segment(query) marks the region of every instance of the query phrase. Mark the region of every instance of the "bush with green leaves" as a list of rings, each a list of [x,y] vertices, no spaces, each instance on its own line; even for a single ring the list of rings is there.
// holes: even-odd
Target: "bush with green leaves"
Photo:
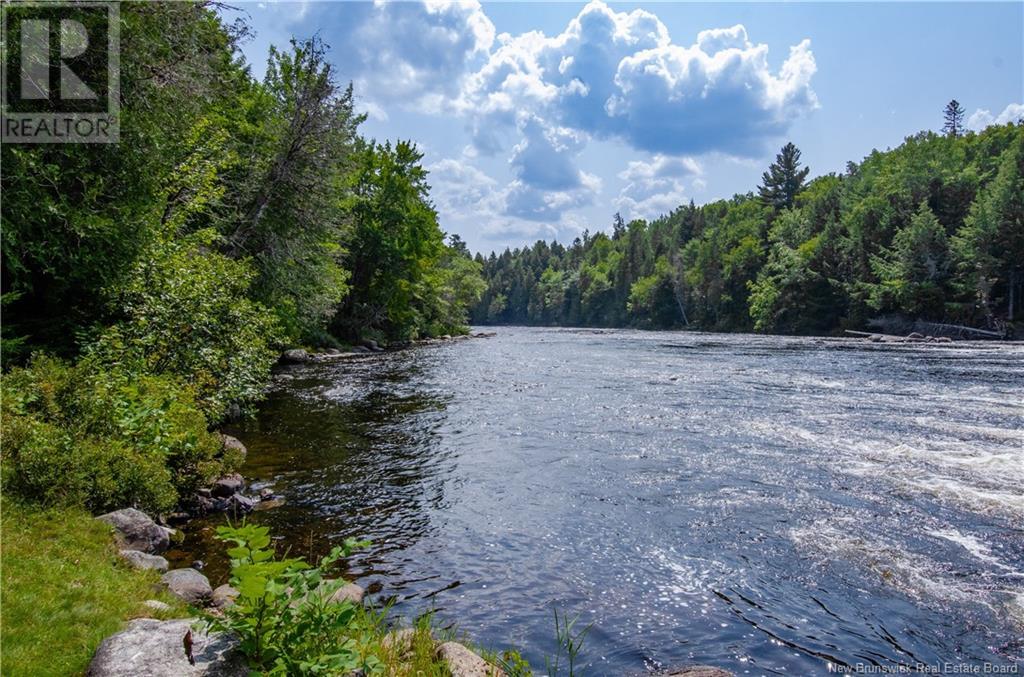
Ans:
[[[298,558],[277,558],[272,546],[268,528],[251,524],[217,528],[218,538],[234,545],[227,551],[231,561],[231,585],[240,592],[234,604],[225,609],[224,616],[211,618],[208,623],[210,629],[232,632],[240,638],[240,645],[252,668],[269,675],[299,675],[346,674],[359,670],[369,673],[383,672],[383,664],[367,648],[367,640],[376,633],[376,625],[350,601],[334,602],[330,598],[346,581],[325,579],[325,573],[340,560],[367,543],[348,539],[313,566]]]
[[[96,513],[133,505],[145,510],[160,511],[173,508],[180,497],[231,469],[238,459],[223,457],[221,439],[208,431],[205,417],[196,405],[192,388],[173,377],[135,373],[100,363],[91,356],[74,364],[37,354],[25,368],[16,368],[4,376],[0,412],[4,434],[1,477],[3,493],[46,506],[82,506]]]
[[[231,403],[244,407],[260,399],[276,356],[277,326],[270,311],[246,296],[255,273],[246,262],[232,260],[209,249],[219,237],[208,229],[186,237],[157,242],[137,264],[127,284],[116,295],[126,319],[108,329],[87,350],[108,362],[132,363],[129,368],[147,373],[171,374],[193,385],[199,407],[213,424],[222,418]]]

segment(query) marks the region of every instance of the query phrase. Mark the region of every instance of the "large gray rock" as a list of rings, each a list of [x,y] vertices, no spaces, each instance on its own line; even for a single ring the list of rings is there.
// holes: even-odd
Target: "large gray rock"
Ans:
[[[167,571],[169,567],[168,561],[162,556],[149,554],[136,550],[124,549],[118,554],[134,568],[145,570],[149,569],[158,571],[162,573]]]
[[[184,647],[184,638],[195,619],[163,621],[152,619],[138,619],[130,622],[127,629],[105,639],[95,653],[87,673],[88,677],[193,677],[199,676],[220,677],[246,677],[248,669],[234,637],[220,633],[206,634],[192,628],[194,666],[189,663]]]
[[[202,604],[212,597],[212,589],[206,576],[193,568],[171,570],[162,576],[161,580],[171,593],[188,603],[196,605]]]
[[[299,348],[284,351],[280,357],[280,362],[287,364],[299,364],[308,362],[312,359],[310,355],[306,350]]]
[[[454,642],[445,642],[438,647],[437,656],[446,662],[453,677],[504,677],[504,672],[498,668],[487,663],[484,659],[461,644]]]
[[[169,530],[157,524],[146,514],[134,508],[127,508],[102,515],[96,518],[109,524],[115,528],[115,538],[124,549],[136,550],[152,554],[164,552],[169,546]]]

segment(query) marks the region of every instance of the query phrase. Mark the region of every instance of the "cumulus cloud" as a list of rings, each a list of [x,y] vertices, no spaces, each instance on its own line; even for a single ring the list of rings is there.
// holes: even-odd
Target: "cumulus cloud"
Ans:
[[[345,58],[338,65],[342,75],[354,80],[357,91],[367,93],[377,104],[394,103],[423,110],[441,111],[448,100],[456,96],[462,85],[462,77],[489,55],[496,29],[477,1],[448,2],[441,0],[425,0],[421,2],[386,2],[377,0],[372,3],[340,3],[323,8],[334,15],[323,22],[332,25],[331,41],[344,52]]]
[[[688,199],[684,182],[689,178],[693,187],[700,179],[702,170],[699,164],[691,158],[681,158],[658,155],[649,162],[633,161],[617,176],[627,182],[615,201],[616,206],[628,219],[637,218],[652,219],[670,212]]]
[[[758,155],[770,138],[784,133],[794,118],[818,106],[810,81],[817,68],[808,40],[790,48],[789,56],[776,73],[768,66],[768,45],[751,43],[743,25],[702,31],[691,46],[673,44],[666,28],[656,16],[642,10],[619,13],[597,0],[587,5],[560,34],[550,37],[536,31],[516,36],[501,34],[485,65],[467,78],[457,108],[473,117],[473,128],[490,128],[510,123],[517,112],[529,111],[553,125],[564,126],[602,138],[618,138],[641,150],[677,154],[719,151],[732,154]],[[484,150],[494,152],[494,135],[484,138]]]
[[[993,116],[989,110],[985,109],[977,109],[968,119],[967,125],[969,129],[980,131],[986,127],[995,124],[999,125],[1016,122],[1020,120],[1024,119],[1024,104],[1018,103],[1010,103],[998,116]]]
[[[511,228],[531,229],[530,223],[545,221],[564,225],[574,209],[594,203],[601,190],[600,180],[579,170],[577,158],[591,138],[619,142],[654,155],[649,163],[634,163],[622,173],[626,185],[616,201],[627,213],[648,217],[670,210],[681,202],[687,184],[699,179],[699,165],[687,156],[717,153],[735,157],[759,157],[795,119],[818,106],[811,82],[817,67],[808,40],[790,47],[788,57],[775,70],[768,64],[768,45],[753,42],[743,24],[699,31],[691,43],[676,43],[656,14],[642,10],[617,12],[600,0],[592,0],[556,35],[537,31],[499,35],[478,1],[376,2],[372,4],[344,3],[317,10],[338,13],[333,40],[347,55],[339,65],[341,77],[352,77],[367,100],[365,110],[383,120],[392,106],[456,116],[465,122],[473,145],[462,161],[507,152],[511,181],[500,187],[484,174],[471,177],[453,165],[435,166],[432,180],[439,200],[454,207],[467,193],[443,195],[448,180],[457,188],[479,179],[488,193],[472,206]]]

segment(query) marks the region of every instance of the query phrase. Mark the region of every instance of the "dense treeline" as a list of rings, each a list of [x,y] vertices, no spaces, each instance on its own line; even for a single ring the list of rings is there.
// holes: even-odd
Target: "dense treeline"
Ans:
[[[4,489],[48,503],[84,504],[95,510],[134,504],[165,509],[178,495],[231,465],[207,429],[258,399],[280,347],[299,344],[327,346],[369,338],[387,342],[464,331],[468,310],[484,288],[479,268],[459,241],[449,247],[430,202],[422,155],[411,142],[380,143],[361,137],[352,88],[340,86],[320,40],[294,41],[288,49],[271,49],[264,80],[253,79],[236,46],[246,33],[245,25],[225,26],[214,10],[203,3],[125,3],[121,7],[121,141],[116,144],[3,145],[2,152],[3,361]]]
[[[758,191],[697,207],[691,203],[649,223],[639,220],[627,224],[616,214],[611,234],[585,234],[568,246],[540,241],[533,246],[478,258],[489,286],[472,313],[474,322],[552,325],[627,326],[651,328],[697,327],[709,330],[820,333],[863,326],[872,316],[887,314],[1003,329],[1018,315],[1024,274],[1024,126],[1023,122],[965,134],[955,126],[944,135],[925,132],[909,138],[897,149],[869,154],[860,164],[850,162],[842,175],[829,174],[807,182],[798,150],[789,143],[769,168]]]

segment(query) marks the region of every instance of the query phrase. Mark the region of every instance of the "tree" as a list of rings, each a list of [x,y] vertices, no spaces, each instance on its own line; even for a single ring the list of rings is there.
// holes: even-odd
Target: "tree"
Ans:
[[[950,271],[950,262],[948,242],[945,231],[926,202],[922,202],[908,226],[898,232],[893,239],[893,246],[872,259],[872,266],[881,283],[875,286],[871,304],[878,309],[890,307],[918,316],[938,318],[943,314],[943,304]]]
[[[1004,151],[996,178],[978,195],[962,228],[954,240],[954,246],[964,277],[963,284],[991,323],[994,299],[1001,290],[1006,304],[1007,319],[1014,320],[1017,287],[1024,276],[1024,135],[1020,135],[1011,147]]]
[[[801,151],[791,142],[785,145],[777,155],[775,161],[762,176],[762,185],[758,187],[760,197],[763,203],[777,211],[785,208],[789,208],[793,206],[796,195],[803,189],[805,181],[809,173],[809,168],[800,168]]]
[[[953,98],[946,106],[944,110],[944,120],[943,133],[954,138],[961,136],[963,132],[963,120],[965,111],[957,100]]]

